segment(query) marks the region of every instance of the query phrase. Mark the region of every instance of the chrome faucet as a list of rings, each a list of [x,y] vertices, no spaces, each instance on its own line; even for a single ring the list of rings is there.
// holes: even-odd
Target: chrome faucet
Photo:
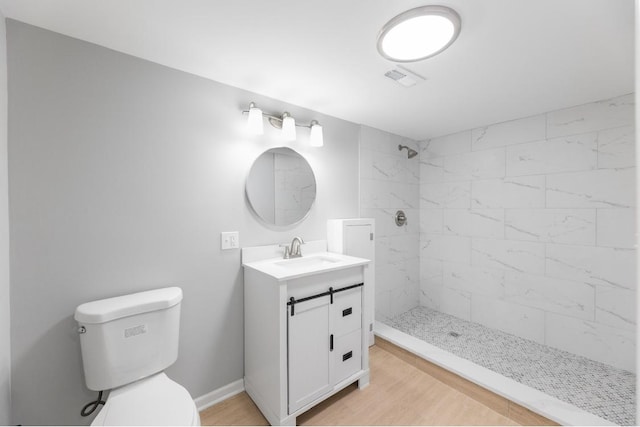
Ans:
[[[299,237],[294,237],[290,245],[285,247],[283,258],[286,259],[302,257],[301,248],[301,244],[304,244],[304,241]]]

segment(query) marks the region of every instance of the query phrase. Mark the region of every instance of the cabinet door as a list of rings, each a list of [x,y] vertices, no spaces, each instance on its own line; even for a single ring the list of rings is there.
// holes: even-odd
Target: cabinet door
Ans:
[[[345,235],[344,242],[344,253],[348,255],[365,258],[372,261],[370,265],[365,269],[365,286],[367,286],[366,299],[364,302],[365,318],[365,325],[362,326],[369,332],[369,345],[374,345],[373,323],[374,319],[375,297],[375,266],[374,262],[375,258],[375,243],[373,239],[373,225],[369,224],[363,224],[361,225],[346,225],[344,231]]]
[[[294,315],[288,309],[288,357],[289,409],[290,414],[331,390],[329,343],[330,338],[329,325],[329,318],[330,304],[329,297],[324,297],[296,304]]]
[[[348,255],[365,258],[373,260],[374,250],[374,244],[371,235],[373,232],[372,226],[367,224],[368,225],[347,225],[345,228],[345,247],[344,252]]]

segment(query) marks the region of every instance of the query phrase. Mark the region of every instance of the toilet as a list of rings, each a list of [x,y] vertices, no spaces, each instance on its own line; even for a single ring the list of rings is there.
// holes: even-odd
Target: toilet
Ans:
[[[111,390],[106,402],[91,425],[179,425],[200,426],[200,418],[196,405],[188,391],[182,386],[170,379],[163,371],[177,361],[178,351],[180,313],[182,290],[176,286],[84,303],[76,308],[75,319],[78,323],[85,380],[88,389],[96,391]]]

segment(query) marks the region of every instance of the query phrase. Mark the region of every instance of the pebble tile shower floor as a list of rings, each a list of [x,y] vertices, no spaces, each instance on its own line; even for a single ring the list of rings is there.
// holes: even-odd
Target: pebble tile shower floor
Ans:
[[[635,425],[635,374],[622,370],[576,355],[470,322],[424,307],[418,307],[386,321],[390,326],[486,368],[569,403],[619,425]]]

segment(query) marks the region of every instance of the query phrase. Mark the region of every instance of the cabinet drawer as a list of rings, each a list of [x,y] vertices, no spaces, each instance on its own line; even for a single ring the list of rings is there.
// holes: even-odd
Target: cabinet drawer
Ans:
[[[331,312],[331,329],[336,337],[340,337],[357,329],[361,329],[362,290],[362,287],[356,288],[341,292],[334,295],[334,303]]]
[[[361,370],[362,369],[361,360],[362,339],[361,330],[359,329],[343,336],[334,338],[334,348],[331,355],[332,366],[331,375],[331,380],[332,384],[336,384]]]

